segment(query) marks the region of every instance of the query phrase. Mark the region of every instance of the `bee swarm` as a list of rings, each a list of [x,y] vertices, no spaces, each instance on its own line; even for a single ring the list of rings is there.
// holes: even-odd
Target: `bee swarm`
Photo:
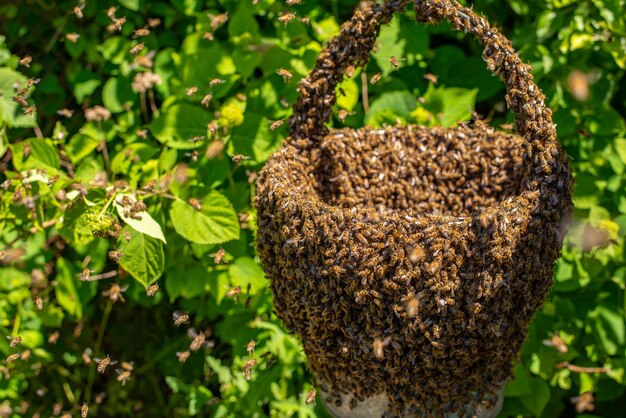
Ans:
[[[329,130],[324,126],[335,100],[335,87],[348,67],[366,63],[381,25],[408,3],[400,0],[362,7],[320,55],[309,77],[300,83],[300,97],[290,121],[291,135],[268,161],[259,178],[255,204],[258,210],[258,251],[271,285],[276,311],[285,325],[300,336],[319,389],[330,396],[330,403],[340,403],[341,394],[352,394],[359,401],[386,393],[389,416],[442,416],[448,413],[473,416],[473,408],[494,406],[502,382],[509,378],[530,321],[547,294],[571,212],[571,177],[565,152],[560,148],[544,97],[534,83],[529,66],[522,63],[508,41],[473,11],[446,0],[419,1],[416,14],[421,21],[435,22],[448,17],[454,28],[473,33],[485,47],[484,57],[489,69],[500,75],[507,85],[507,104],[517,115],[518,134],[499,132],[481,123],[451,128],[400,127]]]

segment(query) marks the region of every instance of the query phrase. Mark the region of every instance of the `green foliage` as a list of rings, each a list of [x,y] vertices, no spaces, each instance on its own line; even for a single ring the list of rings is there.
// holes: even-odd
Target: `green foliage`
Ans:
[[[358,0],[308,0],[292,8],[297,17],[286,25],[276,19],[287,9],[283,1],[185,0],[103,0],[46,2],[28,0],[0,3],[0,334],[24,339],[16,349],[0,338],[2,357],[21,352],[19,360],[0,363],[0,416],[54,415],[55,407],[76,416],[83,401],[90,405],[90,416],[327,416],[322,406],[304,403],[311,381],[299,340],[286,332],[273,313],[271,295],[254,250],[255,218],[252,201],[258,171],[287,133],[286,125],[271,130],[272,122],[289,117],[298,81],[307,74],[323,44],[335,34]],[[502,416],[566,417],[585,412],[608,417],[622,416],[626,393],[626,297],[626,120],[626,26],[623,0],[572,1],[568,0],[483,0],[474,6],[508,34],[546,93],[561,140],[571,157],[576,181],[574,222],[556,269],[554,288],[532,324],[513,378],[506,390]],[[367,67],[342,81],[332,126],[353,126],[407,123],[448,127],[482,113],[495,127],[514,121],[506,111],[503,84],[485,70],[480,46],[446,24],[434,27],[414,23],[410,12],[383,28],[376,52]],[[92,358],[108,355],[119,361],[135,361],[132,378],[122,385],[111,365],[103,376],[97,373]],[[177,355],[189,349],[188,327],[207,332],[207,344],[181,364]],[[370,111],[364,112],[362,70],[366,80],[379,72],[383,79],[366,87]],[[174,326],[171,315],[176,309],[189,312],[190,324]],[[253,358],[259,361],[246,381],[243,364]],[[594,410],[584,408],[583,396],[593,392]],[[132,39],[135,29],[149,28],[149,36]],[[152,299],[145,290],[157,282],[161,286]],[[290,83],[276,72],[282,68],[293,74]],[[135,57],[129,51],[141,41],[146,45]],[[245,347],[254,338],[257,349],[249,356]],[[344,123],[338,115],[341,108],[349,112]],[[111,5],[117,7],[112,18],[106,14]]]

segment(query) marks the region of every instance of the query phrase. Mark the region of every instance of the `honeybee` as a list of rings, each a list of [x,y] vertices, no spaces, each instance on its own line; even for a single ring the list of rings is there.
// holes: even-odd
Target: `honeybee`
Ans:
[[[83,17],[83,10],[85,6],[85,3],[81,3],[73,8],[73,12],[77,18],[82,19]]]
[[[80,276],[81,281],[89,281],[91,278],[91,273],[95,272],[93,271],[95,270],[91,270],[87,267],[84,267],[82,271],[79,276]]]
[[[186,95],[188,96],[192,96],[196,94],[198,90],[198,88],[197,86],[193,86],[191,87],[186,89]]]
[[[144,130],[137,130],[135,133],[138,137],[143,139],[147,139],[147,135],[148,133],[147,129],[142,129]]]
[[[183,352],[177,352],[176,355],[178,358],[180,363],[185,363],[189,357],[190,355],[190,351],[185,351]]]
[[[589,97],[590,93],[589,84],[589,79],[587,75],[579,70],[576,70],[571,72],[568,78],[568,87],[573,97],[578,101],[586,101]]]
[[[135,56],[137,55],[144,49],[145,45],[143,42],[141,42],[131,48],[130,51],[131,55]]]
[[[156,27],[160,25],[161,21],[159,18],[152,18],[148,19],[148,25],[152,28]]]
[[[145,28],[142,28],[135,30],[133,34],[132,39],[136,39],[136,38],[148,36],[150,34],[150,30],[144,27]]]
[[[405,309],[406,313],[409,318],[414,318],[418,313],[419,305],[419,301],[417,298],[413,298],[408,302]]]
[[[116,8],[117,7],[113,6],[106,10],[107,18],[108,16],[111,20],[115,20]]]
[[[68,118],[72,117],[74,111],[70,110],[66,108],[63,108],[57,111],[58,116],[59,115]]]
[[[248,368],[244,368],[243,370],[246,381],[250,381],[251,379],[251,377],[252,369]]]
[[[117,377],[117,381],[122,383],[122,386],[125,386],[126,381],[131,379],[132,371],[132,367],[130,370],[121,368],[116,369]]]
[[[37,309],[41,311],[43,308],[43,299],[41,297],[37,296],[35,299],[35,304],[37,308]]]
[[[33,105],[28,107],[23,111],[24,115],[31,115],[35,113],[36,109],[36,105]]]
[[[19,336],[14,337],[10,336],[6,336],[6,337],[10,342],[9,341],[9,346],[12,348],[14,348],[22,342],[22,338]]]
[[[423,248],[421,246],[417,245],[417,246],[410,248],[409,249],[409,253],[408,257],[410,261],[414,264],[416,264],[421,261],[425,258],[425,252]]]
[[[223,258],[225,255],[225,251],[224,249],[220,247],[220,248],[216,253],[212,254],[209,255],[213,257],[213,260],[215,264],[219,264],[222,262]]]
[[[193,198],[189,198],[188,201],[189,205],[193,207],[195,209],[199,211],[203,210],[202,209],[202,205],[201,203],[198,199],[191,197]]]
[[[246,346],[246,350],[249,356],[251,356],[254,352],[256,344],[255,340],[252,339]]]
[[[283,68],[279,68],[277,71],[277,74],[281,76],[283,79],[285,83],[289,83],[291,80],[293,76],[289,71]]]
[[[242,287],[240,286],[236,286],[227,291],[225,296],[234,299],[235,303],[237,303],[237,298],[240,293],[241,293]]]
[[[32,63],[32,57],[29,55],[27,55],[25,56],[19,60],[19,64],[26,67],[30,67],[31,61]]]
[[[214,31],[222,25],[228,21],[228,13],[222,13],[224,14],[214,15],[209,15],[211,21],[210,25],[212,30]]]
[[[232,157],[232,161],[238,166],[240,166],[242,162],[243,161],[248,159],[251,157],[241,154],[237,154]]]
[[[112,19],[113,23],[108,26],[107,29],[109,32],[120,31],[121,31],[122,27],[126,21],[126,17],[122,17],[118,19]]]
[[[209,87],[212,88],[218,85],[225,83],[226,81],[222,79],[216,78],[214,79],[212,79],[209,83]]]
[[[286,5],[289,6],[297,5],[301,3],[301,0],[286,0]]]
[[[131,238],[131,235],[129,231],[123,231],[123,235],[126,241],[129,242],[130,242]]]
[[[50,178],[46,183],[48,186],[52,186],[53,185],[58,181],[59,177],[60,176],[56,175],[51,177]]]
[[[384,347],[386,347],[391,341],[391,336],[387,336],[383,341],[379,338],[374,339],[372,346],[374,354],[374,355],[377,359],[382,360],[384,357]]]
[[[390,56],[389,58],[389,62],[395,71],[396,69],[397,71],[399,64],[400,61],[404,61],[404,59],[400,60],[394,56]]]
[[[271,131],[274,131],[284,124],[284,120],[282,118],[271,123],[270,128]]]
[[[296,14],[291,12],[284,12],[283,14],[279,16],[277,20],[284,24],[285,28],[287,25],[287,24],[295,18],[296,18]]]
[[[553,334],[549,340],[545,340],[544,339],[543,344],[550,347],[554,347],[559,353],[567,353],[569,349],[567,345],[563,339],[557,334]]]
[[[254,367],[258,364],[258,360],[256,359],[249,359],[242,366],[244,370],[246,369],[250,369]]]
[[[338,119],[343,123],[347,117],[349,113],[346,109],[341,109],[338,114]]]
[[[382,75],[381,73],[377,73],[372,76],[369,81],[371,85],[373,85],[377,83],[382,77]]]
[[[205,31],[202,37],[202,38],[209,41],[213,41],[214,39],[214,34],[212,32],[208,31],[206,33]]]
[[[34,85],[38,84],[41,80],[41,78],[29,78],[26,83],[26,87],[29,88],[33,86]]]
[[[437,84],[438,80],[438,78],[436,75],[429,73],[428,73],[424,75],[424,78],[433,84]]]
[[[580,395],[570,398],[570,401],[575,404],[575,408],[578,413],[583,413],[587,411],[595,411],[594,396],[592,392],[587,391]]]
[[[13,95],[12,100],[17,103],[22,107],[27,107],[28,105],[28,103],[23,97],[19,96],[14,96]]]
[[[94,361],[98,364],[97,369],[98,373],[104,374],[108,366],[117,364],[117,361],[111,359],[109,355],[108,354],[103,358],[94,358]]]
[[[159,287],[158,283],[155,283],[149,287],[148,288],[146,291],[146,295],[149,297],[153,297],[159,289]]]
[[[192,339],[192,342],[190,343],[189,350],[194,352],[199,350],[201,348],[212,348],[215,344],[211,341],[206,341],[206,338],[211,335],[211,329],[204,332],[199,332],[201,333],[196,332],[194,328],[190,328],[187,332],[188,337]]]
[[[308,405],[309,404],[313,403],[314,406],[315,404],[316,392],[314,388],[311,388],[306,397],[305,403]]]
[[[85,402],[83,402],[83,404],[81,408],[81,418],[87,418],[88,416],[89,408],[87,403]]]
[[[128,285],[121,287],[118,283],[113,283],[110,288],[110,289],[103,292],[102,295],[109,298],[114,304],[118,301],[126,302],[123,296],[123,292],[124,292],[128,289]]]
[[[206,107],[209,107],[211,101],[213,96],[209,93],[210,94],[205,95],[201,101],[201,104]]]
[[[20,352],[16,353],[15,353],[8,356],[6,361],[8,362],[6,363],[11,363],[19,358],[21,354]]]
[[[185,311],[180,310],[176,310],[178,311],[173,312],[172,319],[173,317],[174,324],[178,327],[189,322],[190,318],[189,313]]]
[[[66,39],[73,43],[76,43],[80,37],[80,34],[76,33],[69,33],[65,35],[65,37]]]
[[[84,363],[85,364],[87,365],[91,364],[92,360],[91,356],[92,352],[91,348],[87,347],[88,348],[85,348],[81,356]]]
[[[123,257],[123,253],[120,251],[114,250],[112,250],[108,252],[108,257],[112,260],[117,263]]]

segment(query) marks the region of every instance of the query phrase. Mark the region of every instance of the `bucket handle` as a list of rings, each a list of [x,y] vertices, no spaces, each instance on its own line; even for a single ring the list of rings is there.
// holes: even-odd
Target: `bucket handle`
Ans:
[[[483,56],[489,70],[501,77],[506,87],[506,104],[516,115],[516,129],[536,151],[544,151],[545,146],[553,147],[556,142],[556,128],[552,121],[551,111],[545,104],[545,97],[534,81],[530,65],[523,63],[507,38],[489,24],[485,18],[478,16],[470,9],[462,6],[454,0],[414,0],[417,20],[426,23],[437,23],[445,18],[450,21],[454,29],[473,34],[484,47]],[[378,37],[381,25],[390,22],[395,12],[403,11],[409,0],[386,0],[383,4],[361,6],[351,19],[343,24],[338,35],[327,44],[320,53],[313,68],[307,77],[300,82],[298,87],[299,95],[289,122],[290,137],[315,143],[329,132],[324,124],[329,120],[336,97],[335,89],[349,66],[362,67],[367,63]]]

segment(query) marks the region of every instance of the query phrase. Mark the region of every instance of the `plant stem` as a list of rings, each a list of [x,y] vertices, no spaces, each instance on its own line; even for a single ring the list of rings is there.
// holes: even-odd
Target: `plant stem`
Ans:
[[[103,339],[105,329],[106,329],[109,317],[112,310],[113,302],[109,299],[105,308],[101,322],[98,330],[98,334],[95,343],[93,352],[95,356],[99,355]],[[94,367],[90,367],[88,377],[88,384],[86,389],[85,398],[86,402],[90,402],[91,398],[93,383],[95,378],[96,368]]]

